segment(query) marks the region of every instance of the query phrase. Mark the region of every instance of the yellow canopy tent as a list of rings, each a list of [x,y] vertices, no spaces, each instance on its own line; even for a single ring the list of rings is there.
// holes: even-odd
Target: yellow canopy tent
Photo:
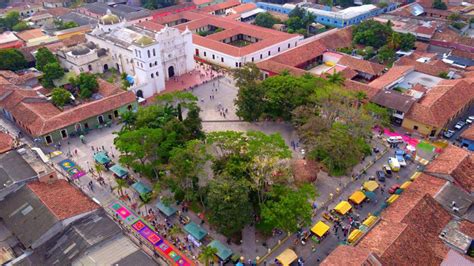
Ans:
[[[351,243],[355,242],[358,239],[362,236],[363,232],[361,231],[362,230],[357,229],[353,230],[349,235],[348,238],[348,242]]]
[[[368,191],[373,191],[379,187],[378,183],[375,181],[368,181],[363,184],[363,188]]]
[[[401,189],[405,189],[409,187],[412,182],[411,181],[407,181],[403,183],[400,187]]]
[[[363,225],[367,226],[368,227],[372,226],[376,221],[377,219],[377,217],[372,215],[370,216],[366,219],[363,221]]]
[[[284,251],[279,255],[275,258],[284,266],[288,266],[294,261],[297,259],[297,256],[295,252],[291,249],[287,249]]]
[[[362,191],[358,190],[359,191],[355,191],[349,198],[349,200],[355,203],[355,204],[359,204],[364,201],[366,197],[364,193]]]
[[[316,235],[319,237],[325,236],[324,235],[330,228],[330,226],[321,221],[319,221],[312,227],[311,231]]]
[[[345,215],[352,207],[350,203],[346,201],[341,201],[334,209],[334,210],[343,215]]]
[[[395,194],[393,195],[392,195],[385,201],[390,204],[391,204],[400,197],[398,196],[400,195]]]
[[[411,181],[413,181],[422,174],[420,173],[422,172],[415,172],[410,178]]]

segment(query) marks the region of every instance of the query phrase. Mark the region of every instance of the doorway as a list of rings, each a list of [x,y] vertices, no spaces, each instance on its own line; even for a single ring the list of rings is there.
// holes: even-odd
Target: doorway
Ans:
[[[136,93],[136,96],[140,98],[144,98],[143,95],[143,91],[142,90],[138,90]]]
[[[173,65],[172,67],[171,65],[168,69],[168,77],[170,78],[175,76],[175,73]]]
[[[104,124],[104,119],[102,115],[100,116],[98,116],[98,120],[99,124]]]
[[[108,64],[104,64],[103,68],[103,72],[104,72],[108,71],[109,67],[108,68]]]

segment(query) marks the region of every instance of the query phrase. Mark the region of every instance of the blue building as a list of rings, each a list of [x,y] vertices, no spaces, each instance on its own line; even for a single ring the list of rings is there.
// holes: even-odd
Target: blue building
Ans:
[[[461,139],[461,146],[466,148],[471,151],[474,151],[474,126],[471,125],[470,128],[467,129],[460,135]]]
[[[298,6],[314,14],[316,18],[314,22],[333,27],[342,28],[348,26],[357,24],[364,20],[396,9],[397,5],[396,3],[389,3],[387,7],[381,8],[371,4],[351,7],[341,10],[333,11],[331,7],[316,8],[316,5],[309,3],[298,4]],[[288,15],[297,5],[293,4],[287,4],[281,5],[264,2],[256,2],[258,7],[268,11],[276,12]],[[252,1],[246,0],[247,3]]]

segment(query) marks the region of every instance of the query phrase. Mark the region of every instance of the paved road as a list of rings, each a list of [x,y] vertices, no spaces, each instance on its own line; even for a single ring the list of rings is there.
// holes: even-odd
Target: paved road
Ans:
[[[320,244],[315,244],[311,240],[303,247],[299,242],[295,245],[296,234],[293,234],[290,239],[269,256],[266,261],[271,264],[277,256],[287,248],[292,248],[298,255],[304,259],[306,265],[317,265],[333,250],[340,244],[345,241],[343,234],[339,229],[337,236],[331,228],[329,235],[322,240]],[[401,184],[409,179],[416,169],[417,165],[414,163],[410,163],[391,178],[387,178],[385,183],[379,182],[381,187],[385,187],[385,192],[382,192],[380,188],[375,191],[377,197],[377,201],[363,203],[360,207],[353,209],[353,213],[357,213],[360,217],[359,221],[363,221],[367,217],[369,213],[373,213],[380,209],[386,198],[390,196],[387,191],[395,183]],[[395,149],[390,149],[383,157],[367,170],[367,174],[360,179],[351,184],[342,192],[340,196],[333,199],[329,205],[329,210],[342,200],[347,200],[353,192],[361,188],[362,184],[368,180],[369,176],[375,176],[375,172],[381,169],[384,164],[387,164],[388,157],[393,156]],[[331,226],[333,225],[320,216],[325,211],[321,209],[317,211],[316,220],[321,220]],[[312,252],[313,244],[317,251]],[[347,220],[343,221],[348,224]]]

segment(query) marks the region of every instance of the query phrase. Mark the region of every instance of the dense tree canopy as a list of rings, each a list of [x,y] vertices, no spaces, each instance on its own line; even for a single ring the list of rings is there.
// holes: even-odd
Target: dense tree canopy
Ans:
[[[53,89],[51,94],[52,98],[52,101],[56,106],[61,107],[67,104],[71,99],[71,93],[68,91],[62,88],[57,88]]]
[[[86,73],[81,73],[79,76],[75,77],[71,77],[69,81],[73,87],[74,86],[78,91],[78,94],[80,98],[85,99],[91,98],[93,94],[97,92],[99,86],[97,80],[96,76],[94,74]]]
[[[358,44],[375,47],[373,48],[378,49],[387,43],[387,38],[391,35],[392,31],[391,27],[389,25],[385,24],[372,20],[366,20],[357,25],[353,27],[353,43]]]
[[[27,63],[24,56],[21,52],[16,49],[0,49],[0,70],[9,70],[16,71],[25,68],[27,65]]]
[[[158,9],[170,6],[176,5],[177,1],[175,0],[143,0],[142,3],[143,7],[144,7],[151,10]]]
[[[39,71],[43,71],[44,73],[44,70],[47,64],[54,63],[59,63],[59,62],[56,57],[49,49],[45,47],[42,47],[38,49],[35,55],[36,63],[36,67]]]
[[[446,3],[445,3],[441,0],[434,0],[432,6],[434,9],[447,10],[447,7]]]
[[[268,28],[272,28],[274,24],[278,23],[278,19],[274,17],[274,16],[267,12],[263,12],[258,14],[255,19],[255,24],[262,27]]]

